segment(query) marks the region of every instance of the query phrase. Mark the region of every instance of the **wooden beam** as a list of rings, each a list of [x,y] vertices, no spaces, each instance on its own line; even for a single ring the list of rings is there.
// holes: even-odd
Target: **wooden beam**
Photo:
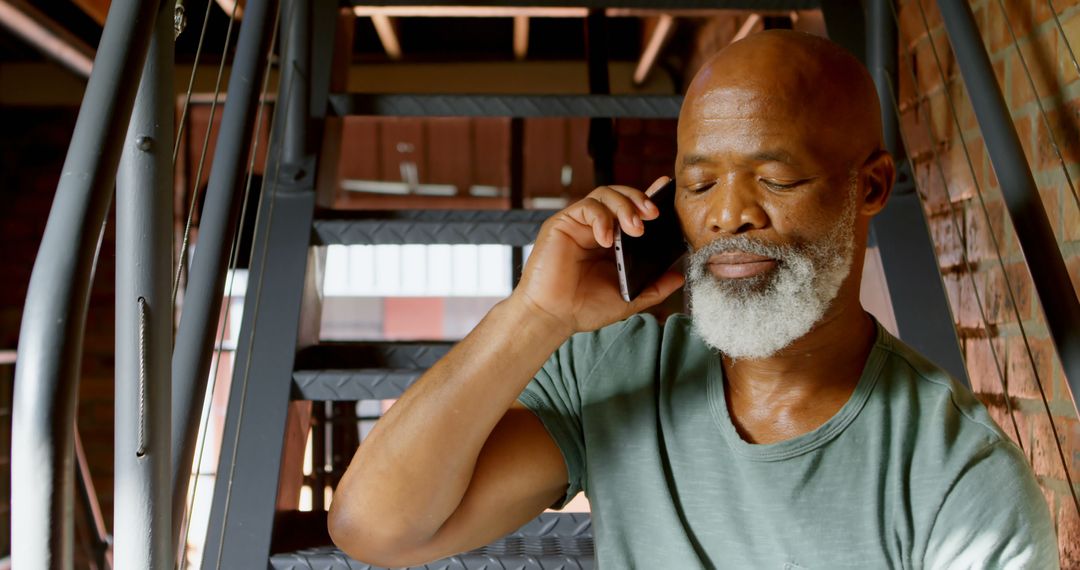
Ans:
[[[371,19],[378,36],[388,57],[394,61],[400,60],[402,56],[401,46],[397,36],[394,24],[390,16],[383,14],[372,14]]]
[[[97,23],[103,26],[112,0],[71,0],[75,5],[81,9]]]
[[[516,15],[514,18],[513,41],[513,46],[515,57],[519,61],[525,59],[528,51],[529,37],[529,16],[525,15]]]
[[[657,18],[633,75],[633,81],[636,86],[644,83],[654,65],[659,54],[674,28],[674,17],[665,13]]]
[[[96,51],[65,28],[25,0],[0,0],[0,24],[46,55],[70,70],[84,77],[89,77]]]

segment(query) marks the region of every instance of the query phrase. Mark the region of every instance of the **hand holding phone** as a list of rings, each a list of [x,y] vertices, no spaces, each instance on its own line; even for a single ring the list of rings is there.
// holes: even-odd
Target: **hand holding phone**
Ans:
[[[629,302],[657,280],[686,252],[687,248],[675,210],[675,182],[672,178],[649,197],[659,211],[659,215],[651,220],[644,221],[644,232],[639,238],[623,233],[617,224],[615,232],[615,254],[621,294],[624,301]]]

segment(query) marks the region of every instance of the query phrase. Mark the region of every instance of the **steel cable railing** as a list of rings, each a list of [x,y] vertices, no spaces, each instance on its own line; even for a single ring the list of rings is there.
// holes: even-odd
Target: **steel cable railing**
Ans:
[[[172,289],[172,302],[175,307],[184,268],[187,266],[187,256],[190,236],[195,210],[197,205],[201,181],[219,99],[222,80],[239,3],[235,2],[230,15],[225,37],[221,60],[218,67],[208,121],[192,186],[190,203],[187,211]],[[182,136],[191,99],[194,80],[198,67],[198,62],[205,38],[206,27],[212,2],[208,0],[206,15],[196,51],[195,61],[193,65],[181,117],[181,123],[176,136],[177,149]],[[173,150],[173,160],[174,166],[178,150]]]
[[[990,327],[983,301],[971,270],[973,266],[968,257],[968,245],[966,237],[957,220],[955,208],[952,207],[947,179],[940,155],[936,150],[940,145],[930,128],[930,118],[927,114],[923,119],[927,138],[930,142],[931,150],[931,158],[942,184],[943,200],[948,205],[950,226],[955,234],[959,243],[963,272],[969,280],[975,296],[983,329],[987,331],[987,339],[998,380],[1002,390],[1007,411],[1018,445],[1023,449],[1024,445],[1009,395],[1007,382],[1001,364],[1002,360],[989,336]],[[913,84],[918,109],[926,109],[921,103],[926,100],[918,91],[917,85]],[[890,95],[896,116],[901,116],[899,105],[894,95],[895,90],[890,87]],[[909,154],[907,159],[912,173],[916,172],[913,158]],[[900,133],[904,140],[905,147],[909,149],[908,140],[901,129]],[[924,190],[925,194],[930,194]]]
[[[1064,468],[1065,475],[1076,509],[1080,514],[1080,502],[1073,487],[1069,469],[1047,398],[1040,373],[1034,358],[1025,326],[1019,312],[1013,285],[1005,268],[1001,248],[993,229],[981,186],[977,177],[958,116],[956,106],[948,87],[949,81],[933,38],[926,13],[920,2],[916,0],[924,30],[927,35],[936,68],[941,82],[951,121],[956,130],[975,189],[975,196],[980,206],[994,252],[998,267],[1002,274],[1011,308],[1019,329],[1026,353],[1051,429],[1058,454]],[[1013,416],[1011,400],[1006,389],[1007,385],[1001,370],[993,343],[989,337],[990,331],[987,325],[983,304],[972,276],[974,268],[966,257],[967,246],[966,240],[962,240],[964,266],[963,270],[972,280],[972,288],[976,296],[987,337],[1003,388],[1003,395],[1019,441],[1019,432]],[[955,217],[947,189],[947,181],[939,158],[935,155],[938,171],[944,185],[954,228],[958,235],[962,235]],[[918,80],[909,63],[910,79],[918,101],[929,100],[918,93]],[[932,144],[936,149],[937,143],[930,128],[930,117],[926,116],[924,123]],[[899,20],[894,5],[893,14],[899,26]],[[911,57],[910,49],[907,55]]]
[[[1042,100],[1042,96],[1039,92],[1023,52],[1019,44],[1015,31],[1006,11],[1004,0],[996,0],[1001,12],[1003,21],[1008,32],[1025,76],[1033,94],[1035,102],[1047,133],[1048,139],[1062,169],[1066,182],[1074,200],[1075,205],[1080,209],[1080,199],[1077,195],[1077,190],[1063,155],[1053,128]],[[1064,43],[1068,46],[1067,37]],[[1068,48],[1071,54],[1071,47]]]
[[[247,216],[255,165],[264,124],[263,118],[268,98],[268,89],[273,57],[277,43],[281,10],[277,10],[272,28],[272,37],[267,55],[255,132],[253,146],[249,160],[238,228],[244,228]],[[205,452],[206,432],[208,428],[211,407],[208,405],[203,408],[199,424],[198,447],[189,478],[189,490],[185,512],[177,517],[182,527],[182,538],[179,545],[182,550],[190,538],[191,523],[190,514],[193,510],[197,495],[199,480],[196,472],[202,464]],[[210,398],[216,387],[216,381],[224,346],[224,338],[230,324],[231,311],[225,310],[215,346],[217,353],[213,362],[204,398]],[[227,271],[235,276],[240,247],[240,237],[238,232],[234,237],[231,248]],[[229,308],[234,297],[235,278],[229,280],[223,306]],[[180,557],[179,566],[181,570],[187,565],[186,557]],[[263,165],[264,173],[269,157],[268,152]]]
[[[274,197],[278,189],[283,150],[283,145],[272,139],[268,144],[269,148],[278,150],[277,156],[273,158],[274,174],[268,177],[264,172],[263,189],[260,193],[260,208],[257,213],[255,228],[265,227],[265,231],[253,240],[251,252],[261,251],[261,258],[258,265],[265,266],[269,238],[273,220],[275,202]],[[241,423],[243,419],[245,395],[249,385],[250,360],[255,336],[254,331],[258,325],[257,319],[252,319],[252,331],[247,335],[248,345],[246,352],[248,360],[243,366],[244,372],[237,396],[241,404],[237,416],[237,424]],[[217,483],[226,485],[224,504],[229,506],[229,499],[234,483],[234,476],[239,443],[240,430],[238,430],[231,446],[232,454],[228,462],[229,472],[223,481],[219,471]],[[281,116],[278,111],[288,107],[292,97],[296,80],[299,75],[294,68],[294,72],[283,72],[281,82],[285,89],[285,98],[275,106],[274,121],[276,127]],[[245,308],[258,316],[258,309],[261,299],[263,273],[259,273],[259,279],[254,283],[249,285],[249,290],[255,293],[246,300],[245,304],[252,303]],[[216,555],[217,566],[220,567],[223,555],[229,510],[225,509],[220,527],[220,535],[217,541],[218,549]],[[261,204],[265,200],[269,200],[265,225],[261,224],[259,218],[262,214]],[[271,128],[271,138],[288,129],[288,125],[282,124],[280,128]],[[273,180],[267,193],[267,177]],[[284,65],[296,64],[286,57]],[[291,7],[299,5],[301,1],[293,1]],[[283,53],[289,52],[287,44],[283,49]],[[257,242],[261,236],[262,244]],[[290,14],[290,20],[296,14]]]

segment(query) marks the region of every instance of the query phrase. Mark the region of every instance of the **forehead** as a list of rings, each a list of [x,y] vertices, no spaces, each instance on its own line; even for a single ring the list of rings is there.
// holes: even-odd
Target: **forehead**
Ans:
[[[785,162],[812,162],[827,161],[843,149],[836,146],[843,137],[836,136],[836,127],[825,120],[829,114],[818,108],[811,93],[798,94],[790,88],[770,89],[751,84],[713,89],[687,100],[680,116],[678,136],[679,152],[682,159],[730,154],[753,156],[763,160],[776,159]]]

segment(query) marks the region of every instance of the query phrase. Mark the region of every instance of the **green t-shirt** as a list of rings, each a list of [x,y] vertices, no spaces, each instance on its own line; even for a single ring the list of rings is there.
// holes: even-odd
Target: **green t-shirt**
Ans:
[[[652,316],[639,315],[594,332],[575,335],[552,356],[518,399],[540,418],[564,455],[570,483],[562,504],[583,490],[591,501],[598,567],[603,568],[681,569],[710,568],[806,570],[849,568],[1058,568],[1057,547],[1049,510],[1025,458],[968,390],[881,328],[854,393],[836,415],[809,433],[774,444],[747,444],[737,433],[728,414],[719,359],[693,331],[689,317],[677,314],[661,327]]]

